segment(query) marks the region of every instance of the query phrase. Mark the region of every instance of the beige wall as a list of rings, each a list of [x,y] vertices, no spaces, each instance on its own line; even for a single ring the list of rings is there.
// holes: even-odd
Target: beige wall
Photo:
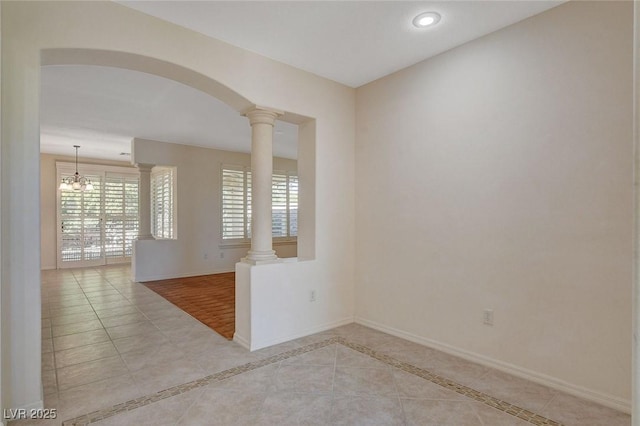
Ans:
[[[224,246],[221,237],[221,168],[223,164],[250,166],[251,159],[249,154],[195,147],[191,146],[136,139],[132,151],[136,162],[166,166],[173,166],[177,168],[177,240],[146,241],[144,252],[137,252],[136,274],[137,280],[142,281],[234,271],[235,265],[247,252],[250,246]],[[296,257],[296,244],[275,244],[274,248],[280,258]],[[274,158],[273,165],[275,170],[297,171],[296,160]]]
[[[628,410],[631,388],[632,165],[632,2],[571,2],[357,89],[356,198],[357,229],[356,310],[357,320]],[[482,324],[483,309],[494,309],[495,326]]]

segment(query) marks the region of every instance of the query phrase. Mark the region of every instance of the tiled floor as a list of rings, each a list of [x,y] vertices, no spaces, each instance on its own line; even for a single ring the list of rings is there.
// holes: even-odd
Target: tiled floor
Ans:
[[[51,425],[74,419],[79,423],[96,420],[99,425],[396,425],[471,425],[490,426],[531,424],[488,405],[499,399],[513,412],[530,412],[564,425],[630,425],[629,416],[509,375],[361,326],[353,324],[251,353],[218,335],[143,286],[129,281],[129,267],[107,267],[43,272],[43,376],[46,407],[58,409],[57,420],[21,420],[10,425]]]

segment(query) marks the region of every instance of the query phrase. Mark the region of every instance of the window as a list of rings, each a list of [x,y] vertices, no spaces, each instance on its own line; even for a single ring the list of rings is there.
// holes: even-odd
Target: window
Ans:
[[[236,166],[228,166],[224,165],[222,171],[222,240],[241,239],[250,239],[251,235],[251,171],[247,168]],[[295,172],[274,171],[272,178],[272,238],[293,238],[297,237],[298,178]]]
[[[57,237],[58,249],[58,268],[95,266],[129,261],[132,255],[133,243],[138,235],[138,197],[139,181],[138,172],[126,167],[80,164],[80,173],[92,180],[93,190],[87,191],[59,190],[57,194],[58,205],[57,216],[59,224]],[[58,180],[73,175],[75,171],[74,163],[56,162]]]
[[[106,258],[127,258],[132,256],[133,241],[138,237],[138,178],[115,175],[107,172],[104,184],[104,222],[105,254]]]
[[[176,170],[172,167],[153,167],[151,174],[151,228],[153,236],[158,239],[177,239],[176,224],[176,189]]]

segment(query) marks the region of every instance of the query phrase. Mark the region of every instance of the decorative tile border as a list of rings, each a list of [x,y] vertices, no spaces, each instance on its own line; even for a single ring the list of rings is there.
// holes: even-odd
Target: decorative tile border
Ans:
[[[429,371],[398,360],[390,356],[378,353],[370,348],[349,341],[341,336],[328,339],[229,369],[183,384],[166,389],[153,394],[141,397],[118,404],[108,408],[92,412],[63,422],[62,426],[75,426],[86,425],[129,411],[148,405],[152,403],[202,387],[272,364],[291,358],[334,344],[339,344],[406,372],[419,377],[452,391],[538,426],[563,426],[562,424],[505,401],[499,399],[446,378]]]

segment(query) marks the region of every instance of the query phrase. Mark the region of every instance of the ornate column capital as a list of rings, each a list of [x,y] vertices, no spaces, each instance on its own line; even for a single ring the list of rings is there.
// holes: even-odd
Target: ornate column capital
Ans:
[[[140,172],[151,172],[152,168],[155,167],[155,164],[141,163],[136,163],[136,166]]]
[[[281,116],[285,113],[283,111],[262,107],[257,106],[253,106],[245,111],[241,114],[248,118],[251,126],[255,124],[268,124],[273,126],[277,117]]]

